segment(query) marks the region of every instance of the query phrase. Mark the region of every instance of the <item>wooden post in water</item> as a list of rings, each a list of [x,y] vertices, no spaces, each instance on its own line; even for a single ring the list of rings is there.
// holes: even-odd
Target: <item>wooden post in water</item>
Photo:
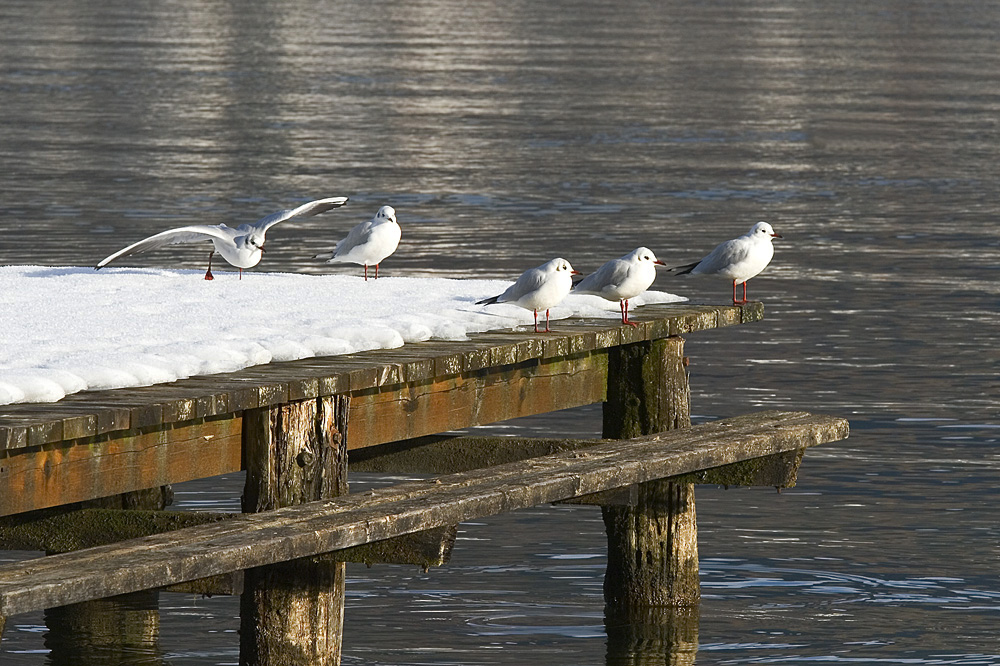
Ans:
[[[609,663],[693,664],[698,642],[697,620],[700,597],[694,484],[656,481],[639,485],[633,504],[601,507],[608,537],[608,561],[604,584]],[[624,439],[690,425],[690,391],[683,353],[684,338],[674,337],[648,342],[642,342],[610,350],[607,400],[604,406],[603,437]]]
[[[241,666],[278,666],[288,664],[309,664],[313,666],[331,666],[340,664],[345,584],[345,564],[318,558],[304,558],[287,562],[246,570],[241,601]],[[348,396],[331,396],[244,412],[243,430],[247,477],[243,500],[244,512],[258,512],[333,497],[347,492],[347,464],[346,433]]]

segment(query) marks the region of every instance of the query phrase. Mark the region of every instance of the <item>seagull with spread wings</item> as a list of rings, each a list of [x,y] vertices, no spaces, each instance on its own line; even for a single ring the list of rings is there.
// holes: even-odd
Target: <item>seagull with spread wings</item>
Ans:
[[[230,264],[239,268],[241,279],[243,269],[257,265],[261,261],[266,232],[277,223],[294,218],[313,216],[344,205],[348,201],[348,197],[332,197],[309,202],[292,209],[277,212],[266,216],[252,224],[243,224],[234,229],[224,224],[214,225],[193,225],[167,230],[148,237],[124,248],[100,261],[94,269],[99,269],[122,257],[155,249],[169,244],[208,241],[213,243],[205,279],[212,280],[211,264],[214,254],[218,253]]]

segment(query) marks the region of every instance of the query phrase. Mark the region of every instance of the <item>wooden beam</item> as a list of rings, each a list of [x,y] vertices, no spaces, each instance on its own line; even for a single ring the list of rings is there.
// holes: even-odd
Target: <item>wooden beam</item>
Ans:
[[[0,516],[67,504],[241,470],[241,425],[238,419],[199,420],[150,432],[131,432],[113,439],[106,437],[86,443],[68,442],[17,450],[0,459]]]
[[[687,473],[845,438],[849,427],[844,419],[793,412],[766,412],[594,447],[586,451],[554,455],[485,469],[399,485],[241,517],[215,525],[205,525],[108,546],[0,566],[0,617],[9,615],[300,558],[540,504]]]
[[[401,387],[393,386],[352,395],[349,422],[348,448],[353,449],[444,432],[454,429],[491,423],[603,401],[606,393],[607,371],[606,353],[598,351],[540,361],[532,360],[512,365],[491,367]]]
[[[352,452],[349,463],[351,473],[362,472],[392,474],[447,474],[503,464],[564,451],[583,450],[610,441],[598,439],[525,438],[521,437],[444,435],[424,437],[389,443]],[[803,451],[799,450],[760,458],[669,479],[676,483],[693,483],[697,485],[754,486],[781,488],[794,487]],[[635,504],[637,497],[634,487],[565,501],[574,504],[621,505]]]

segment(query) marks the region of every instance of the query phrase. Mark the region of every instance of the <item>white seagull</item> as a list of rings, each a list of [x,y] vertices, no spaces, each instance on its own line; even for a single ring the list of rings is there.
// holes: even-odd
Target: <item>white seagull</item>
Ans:
[[[326,258],[328,263],[346,262],[364,265],[364,275],[367,282],[368,265],[375,265],[375,279],[378,278],[379,263],[392,254],[396,250],[401,237],[401,230],[397,222],[395,211],[391,206],[386,205],[381,207],[372,219],[361,223],[352,228],[346,238],[338,242],[333,252],[316,255],[316,258]]]
[[[628,301],[648,289],[656,277],[655,265],[666,265],[661,261],[657,260],[654,254],[648,248],[640,247],[630,253],[607,262],[594,272],[575,285],[573,292],[597,295],[611,301],[619,301],[623,324],[637,326],[628,319]]]
[[[525,309],[532,310],[534,315],[534,331],[538,333],[538,310],[545,310],[546,318],[545,332],[549,332],[549,309],[560,303],[569,293],[572,288],[572,275],[579,275],[565,259],[555,258],[535,268],[528,269],[507,289],[502,294],[476,302],[477,305],[486,305],[498,303],[512,303]]]
[[[733,305],[747,304],[746,282],[760,273],[771,261],[774,252],[772,238],[782,238],[767,222],[759,221],[745,235],[724,242],[715,247],[708,255],[698,262],[669,269],[678,275],[693,274],[720,275],[732,281],[733,287]],[[739,283],[743,285],[743,296],[741,301],[736,299],[736,287]]]
[[[211,240],[214,247],[209,256],[208,270],[205,275],[206,280],[214,279],[211,270],[212,258],[217,251],[229,264],[239,268],[241,280],[243,269],[257,265],[261,260],[266,231],[275,224],[292,218],[313,216],[344,205],[348,201],[348,197],[335,197],[311,201],[293,209],[277,212],[264,217],[252,224],[243,224],[234,229],[225,224],[213,225],[192,225],[164,231],[137,242],[107,257],[98,263],[94,270],[100,269],[118,258],[158,248],[170,244]]]

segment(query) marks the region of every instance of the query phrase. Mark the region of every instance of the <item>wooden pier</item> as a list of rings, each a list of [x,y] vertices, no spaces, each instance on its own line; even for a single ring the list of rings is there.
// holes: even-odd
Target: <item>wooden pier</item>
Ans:
[[[790,486],[805,447],[847,437],[847,423],[839,418],[773,411],[690,428],[689,389],[681,334],[761,320],[762,306],[649,305],[636,311],[637,327],[613,325],[608,320],[574,319],[557,322],[553,334],[506,332],[477,335],[465,342],[411,344],[402,348],[260,366],[236,373],[194,378],[163,386],[76,394],[54,404],[0,406],[0,548],[40,550],[59,554],[0,567],[0,632],[5,617],[44,608],[95,610],[96,600],[117,595],[147,595],[146,613],[156,613],[147,591],[174,585],[216,593],[241,593],[241,664],[339,664],[345,561],[384,561],[438,564],[446,560],[458,522],[553,501],[601,504],[610,542],[605,591],[610,626],[628,626],[654,608],[686,609],[688,633],[699,598],[694,483]],[[442,432],[603,401],[604,440],[584,441],[445,437]],[[186,514],[163,511],[172,484],[246,469],[242,515]],[[362,494],[347,494],[348,459],[353,469],[441,474],[435,478]],[[50,632],[70,631],[81,614],[56,613]],[[133,642],[149,640],[140,629]]]

